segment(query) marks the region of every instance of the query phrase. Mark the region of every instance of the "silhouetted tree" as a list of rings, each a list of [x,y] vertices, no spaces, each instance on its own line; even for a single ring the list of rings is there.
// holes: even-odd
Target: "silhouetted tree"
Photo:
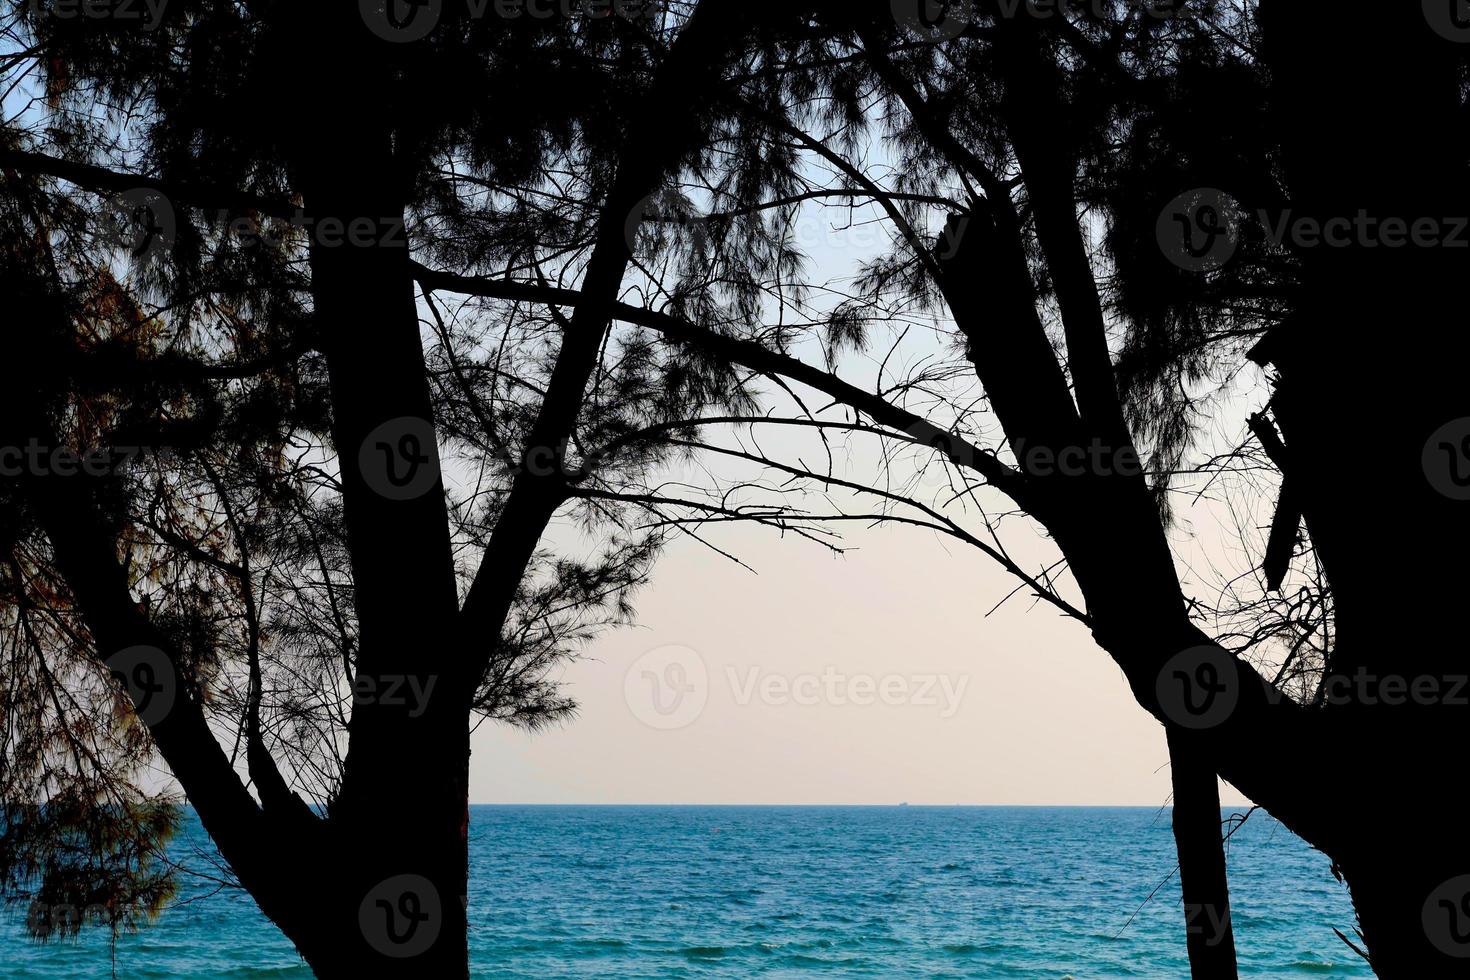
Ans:
[[[937,22],[893,21],[851,6],[829,11],[834,63],[852,67],[842,86],[890,105],[888,161],[865,159],[861,123],[820,98],[777,110],[747,97],[745,108],[805,158],[804,186],[768,202],[775,215],[837,199],[846,219],[885,221],[897,249],[865,267],[859,294],[823,308],[772,282],[782,301],[780,326],[727,322],[713,330],[658,302],[617,307],[616,317],[822,394],[845,411],[783,420],[932,448],[957,471],[944,503],[974,506],[986,523],[975,531],[910,493],[843,480],[836,472],[744,451],[783,480],[802,475],[831,491],[877,497],[880,513],[825,513],[826,521],[902,519],[985,547],[1048,602],[1079,614],[1123,670],[1137,699],[1167,726],[1181,808],[1214,813],[1213,768],[1331,858],[1351,887],[1371,963],[1382,976],[1451,976],[1463,951],[1464,859],[1443,752],[1456,744],[1465,713],[1457,643],[1445,624],[1462,576],[1444,562],[1464,535],[1465,397],[1458,376],[1466,339],[1450,322],[1464,239],[1463,25],[1433,5],[1316,7],[1274,4],[1093,5],[1047,16],[1016,4],[947,5]],[[1188,474],[1253,494],[1240,544],[1259,559],[1255,575],[1225,582],[1241,600],[1220,608],[1185,595],[1171,535],[1171,490]],[[942,313],[973,377],[969,386],[951,363],[890,376],[904,349],[900,337],[880,359],[873,384],[849,384],[831,369],[844,349],[873,347],[874,324],[910,329],[927,313]],[[1229,405],[1220,388],[1254,363],[1271,367],[1269,403],[1238,423],[1236,448],[1190,464],[1207,413]],[[1007,514],[995,490],[1046,530],[1067,570],[1019,568],[995,536]],[[1180,834],[1186,896],[1225,898],[1217,835]],[[510,297],[505,283],[426,276],[442,290]],[[797,358],[796,338],[825,324],[824,367]],[[1419,604],[1409,612],[1385,597],[1408,574]],[[707,215],[716,227],[734,209],[713,187]],[[1374,803],[1348,808],[1339,789],[1349,781]],[[1234,964],[1205,959],[1196,968],[1221,976]],[[984,448],[997,421],[1005,442]],[[579,305],[563,291],[545,300]]]
[[[6,126],[0,137],[4,233],[1,273],[17,330],[8,357],[18,378],[3,394],[6,651],[5,829],[0,875],[37,901],[101,907],[114,925],[153,911],[168,893],[156,865],[169,811],[136,781],[151,739],[235,874],[319,975],[465,976],[469,734],[478,717],[535,727],[570,711],[547,673],[603,623],[621,621],[664,533],[635,526],[617,492],[640,490],[668,450],[645,443],[591,467],[588,447],[713,406],[732,413],[748,408],[747,382],[721,362],[608,332],[632,253],[627,218],[678,169],[699,163],[725,125],[715,97],[726,75],[759,70],[754,19],[727,0],[545,19],[498,6],[178,1],[138,22],[120,6],[95,17],[72,5],[15,4],[9,17]],[[585,303],[573,313],[417,302],[411,249],[457,268],[578,278]],[[590,559],[541,545],[552,516],[572,504],[595,545]]]

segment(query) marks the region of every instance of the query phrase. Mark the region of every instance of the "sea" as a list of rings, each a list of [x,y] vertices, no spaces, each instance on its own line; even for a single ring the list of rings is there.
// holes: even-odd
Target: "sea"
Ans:
[[[1169,810],[1156,808],[521,806],[472,807],[469,911],[473,976],[492,978],[713,978],[884,977],[1179,980],[1189,975]],[[177,898],[152,926],[114,938],[102,930],[41,944],[25,937],[23,907],[5,908],[0,933],[0,978],[309,978],[312,974],[245,893],[220,886],[207,837],[191,814],[171,847],[175,861],[208,877],[184,874]],[[1354,918],[1346,888],[1332,877],[1329,861],[1260,810],[1236,829],[1228,844],[1232,905],[1242,978],[1372,977],[1365,964],[1333,931],[1353,936]]]

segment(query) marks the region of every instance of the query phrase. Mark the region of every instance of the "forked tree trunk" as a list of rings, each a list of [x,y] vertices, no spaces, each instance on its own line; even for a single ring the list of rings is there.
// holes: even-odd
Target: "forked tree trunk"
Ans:
[[[302,5],[298,43],[303,80],[297,119],[282,126],[307,215],[316,344],[326,358],[358,625],[353,698],[341,785],[327,817],[326,849],[311,881],[327,883],[322,894],[304,893],[299,914],[280,924],[319,977],[467,977],[468,781],[472,653],[492,642],[499,629],[468,644],[461,636],[458,594],[406,226],[407,166],[394,145],[394,123],[407,109],[393,71],[394,46],[377,43],[351,5]]]
[[[329,188],[316,176],[305,184],[313,214],[371,220],[377,234],[391,234],[399,244],[312,246],[314,310],[323,327],[333,398],[333,432],[343,477],[345,510],[361,634],[342,787],[328,817],[332,887],[317,910],[286,926],[318,976],[467,977],[468,783],[470,711],[465,648],[458,635],[459,613],[438,464],[406,242],[401,233],[402,204],[393,195],[342,176]],[[339,163],[380,174],[386,169],[387,153],[372,167],[371,140],[357,140],[355,159]],[[418,487],[414,467],[433,469]]]
[[[997,29],[996,60],[1003,83],[1001,101],[1060,311],[1078,418],[1072,419],[1065,386],[1056,387],[1055,404],[1068,404],[1067,412],[1046,411],[1062,423],[1044,423],[1042,431],[1053,429],[1051,447],[1057,451],[1096,442],[1118,453],[1131,444],[1108,349],[1106,318],[1087,245],[1079,229],[1075,186],[1080,148],[1068,137],[1066,91],[1065,74],[1050,50],[1045,27],[1037,18],[1002,18]],[[1175,798],[1174,823],[1186,908],[1187,947],[1195,980],[1235,980],[1234,934],[1230,927],[1228,886],[1221,842],[1217,770],[1206,748],[1171,727],[1168,740]],[[1127,545],[1154,552],[1160,614],[1178,615],[1177,587],[1168,548],[1153,513],[1140,513],[1136,506],[1146,497],[1139,479],[1130,486],[1113,486],[1098,496],[1133,508],[1127,517],[1137,519],[1153,540],[1146,546],[1139,534]],[[995,259],[1004,260],[1011,270],[1011,303],[1028,307],[1031,321],[1037,316],[1025,262],[1016,242],[975,269],[986,294],[994,294]],[[1107,609],[1095,587],[1087,593],[1089,610],[1100,611],[1102,619],[1120,615],[1127,605]],[[1025,443],[1046,444],[1012,425],[1006,427],[1019,459]],[[990,396],[1014,402],[1031,396],[996,391],[997,373],[984,378]],[[1098,507],[1090,519],[1103,526],[1120,515]],[[1098,537],[1075,529],[1064,537],[1082,546]],[[1046,333],[1036,325],[1029,331],[1032,346],[1047,346]],[[995,330],[978,324],[967,329],[971,336],[993,337]],[[1021,223],[1012,215],[1004,215],[1001,222],[1017,232]],[[1037,364],[1049,364],[1049,353],[1032,355]],[[1023,373],[1010,382],[1030,388]],[[1054,532],[1068,520],[1060,515],[1052,524]],[[1114,549],[1105,548],[1092,554],[1092,561]],[[970,291],[956,285],[954,295]],[[1055,438],[1070,429],[1070,437]]]
[[[545,524],[566,497],[559,466],[549,473],[521,470],[462,610],[458,598],[414,293],[412,266],[402,221],[408,196],[403,163],[395,156],[392,120],[414,110],[399,97],[383,50],[359,30],[339,38],[340,13],[309,8],[302,50],[311,62],[316,112],[295,139],[303,150],[297,174],[313,224],[311,254],[314,310],[327,359],[361,638],[355,699],[341,791],[330,815],[331,871],[314,878],[333,882],[318,910],[280,921],[319,977],[467,977],[468,773],[471,706],[486,649],[493,648]],[[729,0],[701,4],[666,59],[645,105],[635,113],[584,278],[583,291],[606,304],[615,299],[629,258],[628,217],[702,139],[700,110],[745,34],[745,8]],[[608,321],[606,310],[582,308],[572,320],[525,452],[562,448],[575,430]],[[373,696],[405,677],[436,693],[422,705]],[[355,227],[372,240],[350,240]]]

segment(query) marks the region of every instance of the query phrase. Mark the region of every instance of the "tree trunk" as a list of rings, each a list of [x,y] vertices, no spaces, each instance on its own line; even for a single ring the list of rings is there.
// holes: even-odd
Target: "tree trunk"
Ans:
[[[348,739],[341,784],[327,814],[326,849],[314,879],[327,885],[322,893],[303,895],[298,915],[283,926],[319,977],[380,976],[467,978],[468,786],[470,708],[475,682],[460,625],[457,582],[406,227],[409,167],[395,142],[394,127],[408,110],[394,72],[397,49],[369,34],[353,4],[301,4],[294,42],[302,76],[299,98],[281,132],[306,212],[315,341],[327,360],[332,406],[332,440],[336,451],[358,622]],[[477,644],[493,644],[499,624]]]
[[[335,159],[336,171],[308,172],[302,186],[317,225],[373,227],[371,245],[312,242],[314,314],[321,323],[333,394],[333,435],[339,459],[360,631],[344,779],[328,818],[339,887],[331,904],[288,929],[319,976],[468,977],[466,914],[470,700],[474,680],[466,675],[445,502],[417,317],[401,203],[383,174],[391,171],[393,155],[367,137],[349,142],[355,153]],[[351,166],[370,176],[363,182],[345,174]]]
[[[1461,473],[1470,459],[1470,393],[1464,381],[1470,350],[1461,298],[1470,267],[1464,224],[1470,214],[1461,85],[1465,48],[1444,35],[1433,5],[1354,2],[1336,6],[1330,15],[1289,0],[1263,0],[1261,18],[1286,173],[1298,217],[1368,217],[1379,224],[1374,242],[1342,248],[1298,248],[1304,277],[1298,311],[1257,353],[1280,372],[1273,408],[1285,440],[1291,480],[1334,592],[1338,635],[1322,713],[1329,721],[1318,745],[1353,770],[1352,794],[1364,809],[1341,803],[1347,835],[1329,850],[1350,886],[1371,963],[1382,978],[1464,977],[1470,958],[1470,859],[1453,789],[1470,710],[1465,697],[1466,654],[1459,619],[1468,580],[1463,558],[1470,545],[1470,513]],[[1411,227],[1427,220],[1437,240],[1389,242],[1385,221]]]
[[[323,326],[333,394],[333,433],[341,470],[360,633],[344,779],[327,819],[335,886],[308,915],[287,929],[319,976],[468,976],[466,916],[470,702],[473,680],[465,675],[454,571],[406,246],[368,247],[312,245],[314,312]],[[369,216],[379,230],[401,219],[401,205],[382,193],[345,194],[308,181],[306,198],[317,214],[353,220]]]
[[[1171,728],[1168,735],[1174,803],[1173,822],[1183,895],[1188,952],[1193,980],[1234,980],[1237,976],[1236,952],[1230,912],[1227,870],[1222,843],[1218,778],[1208,757],[1202,754],[1183,731]]]
[[[1392,843],[1378,839],[1374,854],[1345,867],[1371,964],[1379,977],[1391,979],[1434,980],[1465,977],[1470,970],[1470,878],[1448,876],[1446,857],[1417,848],[1394,861]]]

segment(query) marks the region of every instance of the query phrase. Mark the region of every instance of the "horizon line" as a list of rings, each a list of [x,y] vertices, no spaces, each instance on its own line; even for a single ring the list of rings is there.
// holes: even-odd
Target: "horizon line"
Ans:
[[[997,809],[1171,809],[1173,802],[1155,803],[931,803],[902,801],[894,803],[706,803],[634,802],[472,802],[469,806],[492,807],[556,807],[609,808],[616,807],[639,808],[903,808]],[[1221,810],[1241,807],[1250,808],[1250,803],[1221,803]]]

